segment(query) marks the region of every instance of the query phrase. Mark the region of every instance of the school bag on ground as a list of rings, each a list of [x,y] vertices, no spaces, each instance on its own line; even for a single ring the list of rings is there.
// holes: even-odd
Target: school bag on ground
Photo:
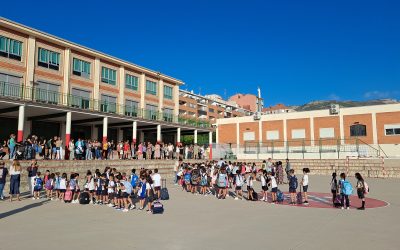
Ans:
[[[337,194],[334,200],[334,206],[337,207],[341,207],[341,195],[339,194]]]
[[[300,190],[297,194],[297,203],[299,204],[303,204],[303,198],[301,190],[301,186],[300,189]]]
[[[157,201],[153,203],[152,206],[152,213],[155,214],[162,214],[164,211],[163,204],[160,202]]]
[[[284,200],[284,195],[278,188],[277,195],[277,201],[279,202],[283,202]]]
[[[345,195],[351,195],[353,192],[353,188],[350,182],[346,180],[342,181],[342,191],[341,193]]]
[[[251,191],[252,193],[253,201],[258,201],[258,196],[257,192],[253,189]]]
[[[83,205],[88,204],[89,204],[90,200],[90,198],[89,193],[85,192],[82,192],[79,197],[79,203]]]
[[[161,200],[169,200],[169,195],[168,190],[166,184],[166,179],[162,179],[162,187],[160,192],[160,196]]]
[[[67,202],[71,202],[72,200],[72,191],[68,189],[65,193],[64,196],[64,201]]]

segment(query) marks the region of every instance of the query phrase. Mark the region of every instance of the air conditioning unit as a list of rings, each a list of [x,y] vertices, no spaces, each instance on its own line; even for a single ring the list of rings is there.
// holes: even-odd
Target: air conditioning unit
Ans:
[[[260,120],[261,118],[261,112],[256,112],[253,117],[254,120]]]
[[[330,109],[330,115],[335,115],[339,114],[339,104],[331,104]]]

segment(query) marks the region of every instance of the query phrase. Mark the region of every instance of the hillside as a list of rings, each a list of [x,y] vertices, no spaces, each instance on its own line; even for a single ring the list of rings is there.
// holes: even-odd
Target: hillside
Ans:
[[[309,111],[314,110],[329,109],[331,104],[339,104],[341,108],[342,107],[351,107],[368,106],[375,105],[392,104],[399,103],[399,101],[392,99],[380,99],[380,100],[358,101],[315,101],[299,106],[293,107],[295,111]]]

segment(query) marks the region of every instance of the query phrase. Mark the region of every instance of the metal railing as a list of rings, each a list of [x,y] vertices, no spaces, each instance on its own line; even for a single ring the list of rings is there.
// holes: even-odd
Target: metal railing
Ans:
[[[186,118],[174,115],[169,112],[161,112],[154,110],[150,110],[123,105],[115,103],[72,95],[34,87],[28,87],[0,81],[0,97],[15,99],[60,106],[65,106],[71,108],[114,114],[124,116],[135,118],[139,118],[148,120],[161,121],[203,128],[210,128],[211,124],[207,121],[203,120]]]

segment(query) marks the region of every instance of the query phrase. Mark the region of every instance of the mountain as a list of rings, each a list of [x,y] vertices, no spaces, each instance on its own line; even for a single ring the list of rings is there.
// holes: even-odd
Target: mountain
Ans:
[[[341,108],[342,107],[352,107],[367,106],[376,105],[391,104],[395,104],[400,102],[394,99],[379,99],[379,100],[357,101],[338,101],[334,100],[330,101],[315,101],[299,106],[293,106],[294,110],[299,112],[300,111],[307,111],[316,110],[329,109],[331,104],[339,104]]]

